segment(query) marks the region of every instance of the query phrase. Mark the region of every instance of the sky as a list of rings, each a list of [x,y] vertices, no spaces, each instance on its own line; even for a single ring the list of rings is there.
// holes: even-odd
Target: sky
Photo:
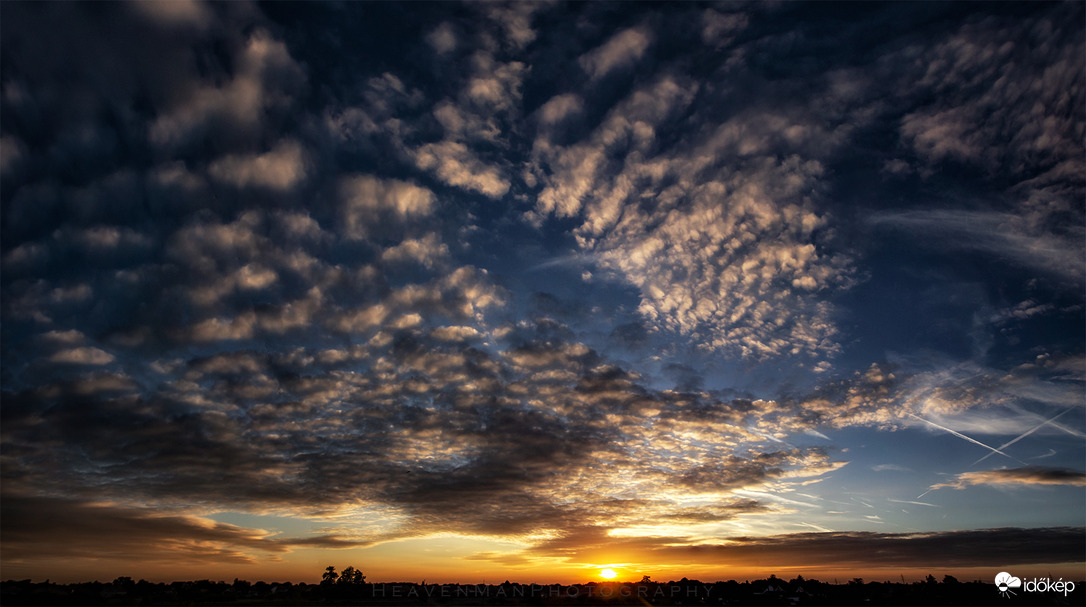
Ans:
[[[622,579],[919,578],[929,573],[988,581],[998,572],[1083,579],[1086,539],[1086,4],[1072,3],[208,3],[172,0],[142,3],[0,3],[0,491],[0,578],[56,581],[222,579],[317,581],[326,566],[356,566],[372,581],[573,583],[593,580],[608,566]]]

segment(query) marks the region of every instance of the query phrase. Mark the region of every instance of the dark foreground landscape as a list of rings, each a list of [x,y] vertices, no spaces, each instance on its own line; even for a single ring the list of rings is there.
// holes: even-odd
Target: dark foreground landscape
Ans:
[[[704,582],[684,578],[678,581],[605,582],[567,585],[505,583],[493,585],[394,583],[366,583],[357,579],[326,579],[322,584],[204,580],[157,583],[120,577],[108,583],[94,582],[71,584],[10,580],[0,583],[0,601],[4,606],[29,605],[481,605],[859,605],[1084,605],[1086,582],[1053,580],[1030,592],[1019,588],[1004,596],[991,581],[960,582],[951,576],[912,583],[865,581],[859,578],[840,583],[831,583],[800,577],[786,581],[772,576],[765,580]]]

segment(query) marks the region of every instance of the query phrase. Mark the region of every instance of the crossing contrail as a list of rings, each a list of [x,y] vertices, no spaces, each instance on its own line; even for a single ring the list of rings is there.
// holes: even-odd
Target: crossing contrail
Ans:
[[[1026,464],[1000,450],[985,444],[979,441],[969,437],[961,433],[931,421],[920,417],[909,412],[908,415],[933,426],[948,432],[967,441],[983,447],[993,452],[1007,457],[1024,465]]]
[[[1051,418],[1046,420],[1024,433],[1010,441],[1000,446],[999,449],[1003,449],[1011,445],[1028,436],[1042,427],[1054,421],[1071,410],[1072,409],[1067,409]],[[992,455],[994,453],[988,453],[973,463],[974,466]]]

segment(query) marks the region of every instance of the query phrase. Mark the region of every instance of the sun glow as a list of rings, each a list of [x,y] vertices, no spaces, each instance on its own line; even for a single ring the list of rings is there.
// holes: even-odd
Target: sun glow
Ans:
[[[599,571],[600,578],[601,577],[608,580],[613,579],[618,575],[613,569],[609,568],[605,568]]]

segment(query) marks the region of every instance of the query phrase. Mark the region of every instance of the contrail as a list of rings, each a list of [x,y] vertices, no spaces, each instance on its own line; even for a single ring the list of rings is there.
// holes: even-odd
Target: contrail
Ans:
[[[952,434],[970,442],[983,447],[991,451],[1005,456],[1026,466],[1026,464],[998,449],[992,447],[956,431],[926,419],[920,417],[912,413],[908,413],[908,415]]]
[[[999,449],[1003,449],[1015,443],[1028,436],[1042,427],[1054,421],[1071,410],[1072,409],[1065,409],[1064,411],[1049,419],[1044,421],[1016,438],[1000,446]],[[988,453],[973,463],[974,466],[992,455],[992,453]]]
[[[598,256],[591,253],[578,253],[554,258],[537,264],[528,268],[528,271],[536,271],[553,267],[562,266],[569,266],[586,265],[595,262]]]
[[[1051,422],[1050,425],[1071,435],[1080,438],[1086,438],[1086,434],[1078,430],[1059,423]],[[1032,412],[1028,411],[1016,406],[1011,405],[1008,407],[1017,412],[1030,415],[1039,418],[1040,416]]]
[[[899,500],[890,498],[886,498],[891,502],[906,504],[910,504],[927,506],[932,507],[941,507],[938,505],[925,502],[904,500]]]

